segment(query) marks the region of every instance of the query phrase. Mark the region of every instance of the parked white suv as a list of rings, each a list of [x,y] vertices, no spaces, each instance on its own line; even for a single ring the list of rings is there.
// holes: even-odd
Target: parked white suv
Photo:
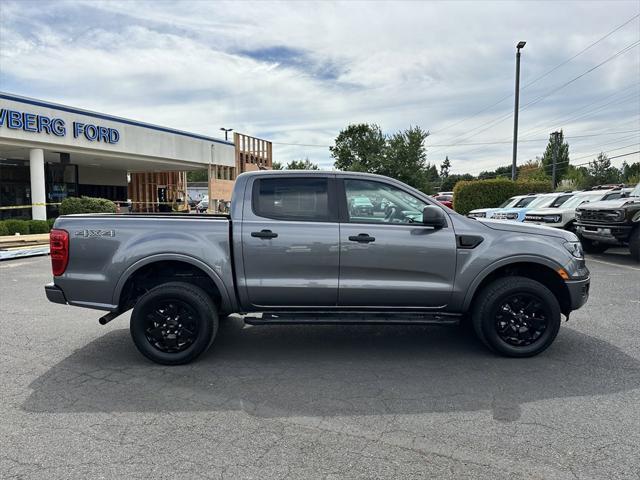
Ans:
[[[555,208],[543,208],[529,211],[525,214],[524,222],[538,224],[556,228],[560,228],[575,232],[575,225],[576,208],[583,203],[615,199],[620,198],[623,192],[621,188],[616,189],[587,191],[578,192],[559,207]]]

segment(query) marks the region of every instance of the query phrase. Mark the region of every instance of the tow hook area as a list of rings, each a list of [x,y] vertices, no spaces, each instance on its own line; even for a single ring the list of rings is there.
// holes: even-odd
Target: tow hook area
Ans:
[[[116,311],[110,312],[100,318],[99,319],[99,324],[101,325],[105,325],[122,314],[124,312],[117,310],[119,311]]]

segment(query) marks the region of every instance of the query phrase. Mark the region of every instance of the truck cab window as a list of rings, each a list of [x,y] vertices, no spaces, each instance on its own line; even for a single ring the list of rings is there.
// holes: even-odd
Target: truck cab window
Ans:
[[[352,223],[408,223],[421,222],[423,209],[427,204],[402,190],[393,186],[379,182],[348,179],[344,181],[346,197],[348,220]]]
[[[270,179],[259,179],[254,185],[253,196],[253,210],[256,215],[263,217],[281,220],[304,221],[313,221],[320,222],[329,220],[328,187],[328,180],[324,178],[276,178]]]

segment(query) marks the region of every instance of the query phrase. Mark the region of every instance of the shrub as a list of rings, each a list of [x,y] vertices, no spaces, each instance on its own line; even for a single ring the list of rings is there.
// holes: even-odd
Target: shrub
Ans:
[[[45,220],[28,220],[29,230],[30,234],[41,234],[48,233],[50,229],[48,222]]]
[[[550,192],[552,190],[550,182],[540,181],[518,181],[514,182],[506,179],[490,179],[484,180],[461,181],[457,183],[454,189],[454,208],[458,213],[465,214],[472,210],[479,208],[495,208],[514,195],[520,195],[530,193]]]
[[[9,231],[5,223],[6,222],[0,221],[0,236],[4,236],[9,235]]]
[[[116,204],[108,199],[87,197],[67,197],[62,202],[59,209],[60,214],[63,215],[83,213],[116,213]]]
[[[29,220],[20,220],[10,219],[3,222],[6,228],[9,235],[14,235],[17,233],[25,235],[30,233],[29,228]]]
[[[49,229],[50,230],[52,229],[55,222],[56,218],[49,218],[47,221]]]

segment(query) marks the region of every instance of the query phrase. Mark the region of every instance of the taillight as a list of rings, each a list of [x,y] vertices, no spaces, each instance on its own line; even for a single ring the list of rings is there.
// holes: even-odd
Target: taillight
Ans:
[[[68,264],[69,256],[69,235],[67,231],[58,229],[52,229],[50,232],[50,252],[52,268],[52,272],[54,276],[59,276],[64,273]]]

